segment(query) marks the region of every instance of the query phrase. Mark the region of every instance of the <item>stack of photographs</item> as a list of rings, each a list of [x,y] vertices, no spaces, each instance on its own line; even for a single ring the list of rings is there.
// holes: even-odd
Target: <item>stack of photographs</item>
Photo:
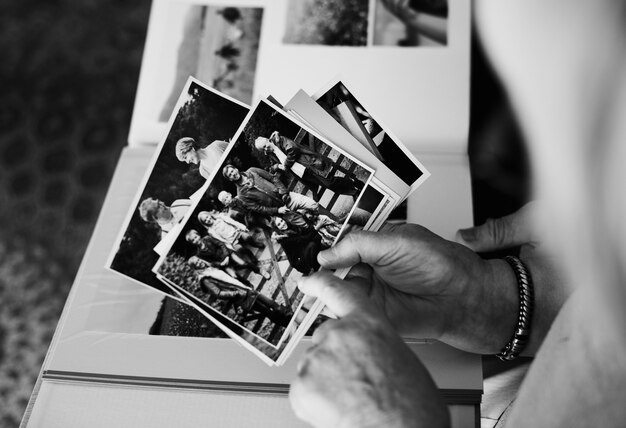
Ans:
[[[330,314],[321,315],[324,305],[302,293],[297,286],[299,279],[321,269],[316,256],[355,229],[377,231],[397,206],[429,176],[428,172],[400,141],[387,130],[341,81],[334,81],[312,97],[301,91],[283,106],[271,97],[260,100],[250,107],[189,77],[170,119],[167,134],[162,140],[131,207],[107,263],[107,268],[197,309],[222,331],[270,365],[282,365],[298,342]],[[347,269],[334,273],[345,277]]]

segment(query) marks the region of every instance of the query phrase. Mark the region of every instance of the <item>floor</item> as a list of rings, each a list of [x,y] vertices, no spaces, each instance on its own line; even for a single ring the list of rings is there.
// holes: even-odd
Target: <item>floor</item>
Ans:
[[[121,149],[126,143],[150,5],[150,0],[127,1],[3,0],[0,4],[0,50],[3,54],[0,69],[0,427],[13,427],[18,425],[97,216]]]
[[[138,76],[150,5],[150,0],[123,1],[3,0],[0,4],[0,94],[0,401],[0,427],[18,426],[68,292],[94,225],[118,156],[126,142]],[[527,170],[519,155],[523,153],[523,144],[505,99],[485,60],[477,43],[472,68],[472,119],[469,150],[474,174],[475,217],[477,222],[514,211],[527,196]]]

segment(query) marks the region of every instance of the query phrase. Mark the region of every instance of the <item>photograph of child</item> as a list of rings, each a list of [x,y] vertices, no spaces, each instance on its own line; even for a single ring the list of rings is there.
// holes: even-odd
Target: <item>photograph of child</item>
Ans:
[[[192,204],[192,195],[200,189],[226,149],[227,142],[236,132],[249,110],[247,106],[224,96],[202,85],[190,79],[179,101],[179,106],[168,133],[158,149],[151,168],[131,210],[109,260],[108,267],[134,280],[177,298],[173,292],[155,277],[151,270],[159,258],[154,249],[183,218]]]
[[[166,280],[272,345],[278,346],[294,317],[303,296],[296,286],[298,279],[319,269],[317,253],[333,244],[353,213],[372,176],[372,171],[347,155],[329,142],[325,142],[268,102],[262,100],[252,111],[214,175],[205,193],[193,207],[171,247],[156,265],[154,271]]]

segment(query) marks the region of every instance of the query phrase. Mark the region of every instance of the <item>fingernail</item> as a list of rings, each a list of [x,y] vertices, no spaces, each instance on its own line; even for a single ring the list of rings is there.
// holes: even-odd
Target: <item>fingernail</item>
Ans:
[[[476,232],[475,228],[471,228],[467,229],[459,229],[458,233],[462,239],[466,242],[472,242],[476,240],[477,239]]]
[[[303,288],[306,288],[306,285],[304,284],[306,280],[306,277],[302,277],[299,279],[298,280],[296,285],[299,290],[300,288],[300,291],[304,292]]]
[[[317,258],[318,263],[322,266],[324,266],[329,263],[329,259],[327,256],[329,250],[325,250],[318,253]]]

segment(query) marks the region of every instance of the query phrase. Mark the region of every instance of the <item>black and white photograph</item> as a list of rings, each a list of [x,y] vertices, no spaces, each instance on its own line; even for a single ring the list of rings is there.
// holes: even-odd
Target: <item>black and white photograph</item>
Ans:
[[[283,43],[288,44],[365,47],[370,46],[418,47],[425,46],[447,46],[448,0],[350,0],[339,2],[328,0],[288,0],[287,13]]]
[[[425,47],[432,47],[447,46],[448,34],[448,20],[449,12],[448,0],[376,0],[373,10],[373,37],[372,44],[376,46]]]
[[[370,150],[403,181],[414,189],[423,181],[426,170],[409,150],[401,143],[395,140],[363,106],[346,86],[343,82],[340,81],[331,85],[329,89],[322,90],[316,101],[328,113],[354,135],[357,140],[366,142]],[[355,122],[357,126],[349,126],[350,121]]]
[[[368,19],[370,6],[368,0],[348,0],[339,2],[331,0],[288,0],[288,10],[286,18],[283,42],[287,44],[298,44],[340,46],[368,46]]]
[[[184,15],[182,27],[177,29],[181,34],[176,57],[173,62],[175,66],[173,82],[169,89],[169,96],[162,107],[159,120],[164,122],[168,118],[179,94],[187,79],[191,75],[219,91],[247,104],[252,102],[259,44],[264,9],[256,7],[236,7],[221,5],[191,4]]]
[[[298,279],[318,270],[317,253],[333,245],[344,228],[351,222],[363,222],[355,215],[358,203],[372,176],[372,171],[330,143],[322,140],[266,101],[260,101],[238,133],[235,141],[218,167],[206,191],[193,207],[172,246],[156,265],[154,271],[159,275],[274,346],[279,344],[303,297],[296,285]]]
[[[251,104],[254,96],[260,38],[265,10],[261,7],[252,7],[209,0],[153,0],[150,25],[148,29],[130,129],[129,142],[134,143],[155,143],[167,130],[167,124],[181,92],[190,76],[219,91],[245,104]]]
[[[150,169],[122,228],[122,233],[114,247],[108,264],[109,268],[143,284],[147,285],[174,297],[179,297],[154,276],[151,270],[160,257],[154,250],[181,221],[192,204],[192,197],[207,181],[249,110],[247,106],[206,87],[191,78],[180,96],[179,107],[172,121],[170,130],[158,149]]]

